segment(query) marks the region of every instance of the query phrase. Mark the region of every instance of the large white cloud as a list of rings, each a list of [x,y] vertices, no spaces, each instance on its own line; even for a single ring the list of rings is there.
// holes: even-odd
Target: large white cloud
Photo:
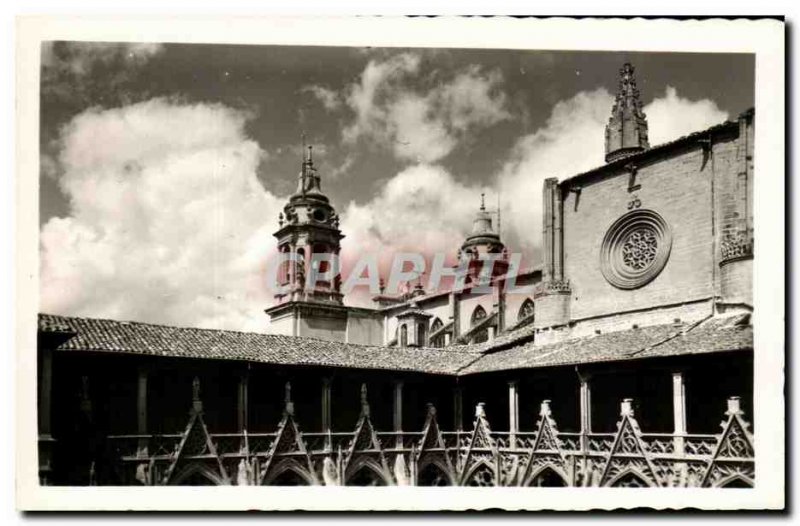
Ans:
[[[406,168],[391,179],[371,201],[361,205],[351,202],[342,214],[342,228],[347,237],[343,240],[342,251],[344,270],[350,269],[357,258],[370,254],[377,256],[382,276],[386,279],[394,255],[401,253],[423,254],[429,267],[436,253],[442,253],[449,263],[455,263],[458,248],[472,227],[472,222],[480,203],[481,188],[467,186],[459,182],[440,165],[419,164]],[[353,304],[368,305],[368,296],[364,287],[358,287],[348,301]]]
[[[272,231],[282,201],[264,190],[256,178],[256,169],[263,152],[257,144],[246,137],[243,128],[248,115],[220,105],[187,105],[156,99],[118,109],[86,111],[74,118],[61,134],[61,188],[70,200],[70,217],[50,219],[41,230],[41,311],[212,327],[263,329],[267,321],[261,310],[272,301],[265,284],[265,268],[274,251]]]
[[[351,202],[343,213],[343,228],[347,235],[344,248],[357,252],[367,250],[376,251],[389,249],[403,251],[418,251],[428,254],[443,250],[454,253],[458,247],[451,245],[471,229],[471,221],[478,209],[480,189],[464,186],[441,166],[421,164],[409,167],[393,177],[371,201],[363,205]]]
[[[415,163],[431,163],[445,158],[467,134],[509,118],[504,93],[498,89],[503,77],[497,70],[486,71],[476,66],[469,67],[443,79],[436,79],[434,86],[427,89],[421,88],[420,58],[417,54],[403,53],[384,60],[370,60],[359,79],[347,89],[345,101],[354,114],[353,120],[343,131],[344,144],[351,145],[363,138],[391,149],[397,158]],[[324,105],[329,106],[328,93],[323,97],[318,94]]]
[[[709,99],[692,100],[678,96],[676,88],[667,85],[664,95],[655,99],[644,108],[649,124],[649,140],[652,145],[662,144],[688,134],[699,131],[724,121],[730,118],[728,113],[720,109],[714,101]]]

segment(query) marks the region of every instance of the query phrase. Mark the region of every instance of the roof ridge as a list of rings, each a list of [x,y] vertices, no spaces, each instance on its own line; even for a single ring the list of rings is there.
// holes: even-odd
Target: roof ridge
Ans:
[[[344,345],[366,349],[377,348],[386,349],[391,347],[384,345],[370,344],[347,342],[341,342],[306,336],[295,336],[249,331],[241,331],[235,330],[171,325],[130,320],[116,320],[109,318],[78,316],[73,316],[45,313],[38,313],[39,318],[45,316],[61,320],[74,320],[94,322],[106,322],[122,326],[127,325],[135,325],[141,327],[155,327],[174,330],[203,332],[213,334],[218,334],[222,333],[249,336],[267,337],[276,340],[295,340],[315,342],[331,345]],[[435,347],[395,347],[403,349],[424,350],[439,352],[480,354],[483,352],[476,348],[470,350],[471,345],[457,345],[439,348]],[[76,328],[66,325],[71,331]]]

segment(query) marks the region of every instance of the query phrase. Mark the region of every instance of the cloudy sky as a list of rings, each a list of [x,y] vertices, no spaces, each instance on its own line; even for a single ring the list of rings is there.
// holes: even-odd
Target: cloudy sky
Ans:
[[[501,201],[504,241],[530,265],[538,262],[541,187],[544,177],[565,177],[603,164],[603,127],[609,115],[620,65],[632,61],[648,119],[651,144],[657,144],[729,119],[753,105],[754,59],[748,55],[348,48],[88,43],[51,43],[42,48],[40,217],[41,237],[41,311],[46,312],[231,329],[264,330],[271,294],[264,284],[267,265],[273,254],[278,213],[295,186],[301,155],[301,133],[313,144],[324,188],[342,217],[344,267],[362,252],[376,252],[385,268],[393,251],[454,252],[469,229],[483,191],[493,207]],[[366,304],[365,290],[348,299],[351,304]]]

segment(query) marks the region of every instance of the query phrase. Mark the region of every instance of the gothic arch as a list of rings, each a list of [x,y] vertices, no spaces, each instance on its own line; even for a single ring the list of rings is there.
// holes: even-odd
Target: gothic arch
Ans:
[[[619,473],[606,484],[607,487],[654,487],[656,485],[640,472],[631,468],[627,468]]]
[[[492,487],[497,485],[496,474],[494,468],[485,460],[481,460],[474,464],[467,473],[462,482],[462,486]]]
[[[219,476],[220,475],[207,466],[195,462],[187,465],[169,482],[169,485],[195,485],[193,486],[206,485],[213,486],[228,485],[228,482]]]
[[[517,321],[519,322],[525,319],[534,314],[534,302],[530,298],[526,298],[523,302],[519,309],[517,317]]]
[[[435,459],[427,461],[418,467],[417,472],[417,486],[454,486],[455,482],[453,476],[444,464],[440,461]]]
[[[484,319],[487,317],[486,311],[481,305],[477,305],[473,311],[471,317],[471,326],[474,327]],[[474,334],[472,338],[472,343],[482,343],[488,341],[488,331],[484,328]]]
[[[277,464],[265,478],[261,485],[314,485],[315,483],[313,476],[294,459],[286,459]],[[299,484],[293,482],[302,482]]]
[[[715,487],[722,488],[753,488],[754,484],[752,480],[750,480],[746,477],[738,473],[735,473],[719,482]]]
[[[486,310],[481,305],[477,305],[473,311],[471,317],[471,325],[473,326],[483,319],[487,316]]]
[[[429,334],[432,335],[438,331],[441,330],[444,324],[440,318],[436,317],[432,322],[430,328]],[[435,347],[444,347],[444,343],[445,339],[443,333],[431,338],[430,346]]]
[[[526,480],[525,486],[545,487],[564,487],[569,486],[568,482],[568,478],[564,472],[558,467],[549,463],[543,465],[536,469],[530,477]]]
[[[392,485],[392,481],[387,478],[380,465],[372,459],[366,458],[357,460],[348,470],[348,474],[345,481],[345,486],[387,486]]]

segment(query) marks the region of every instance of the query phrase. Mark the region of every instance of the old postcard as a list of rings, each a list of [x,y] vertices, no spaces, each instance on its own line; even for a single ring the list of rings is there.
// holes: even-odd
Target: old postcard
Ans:
[[[306,18],[171,20],[21,19],[18,28],[18,507],[25,509],[235,509],[398,510],[663,508],[774,509],[784,506],[783,334],[784,28],[779,20],[604,20],[444,19]]]

